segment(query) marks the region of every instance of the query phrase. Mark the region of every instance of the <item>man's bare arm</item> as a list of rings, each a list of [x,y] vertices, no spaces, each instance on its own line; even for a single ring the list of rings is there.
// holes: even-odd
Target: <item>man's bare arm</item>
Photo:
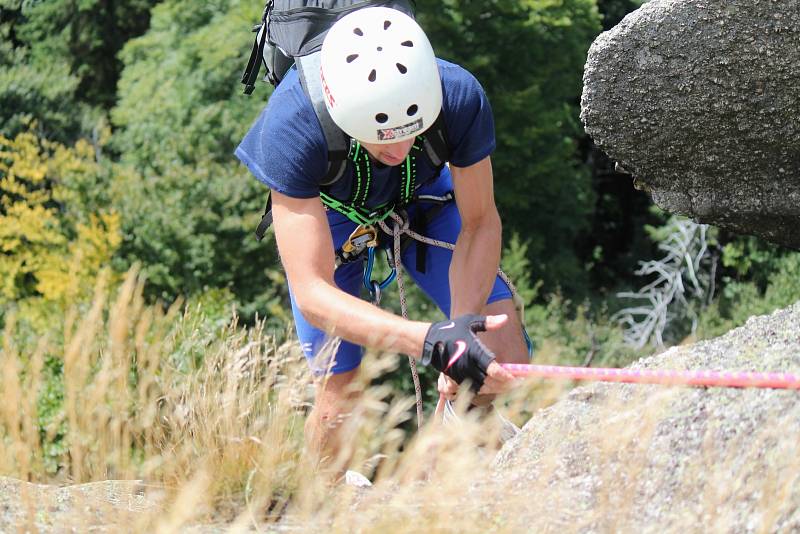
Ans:
[[[467,313],[479,313],[483,308],[490,294],[496,278],[501,252],[501,221],[495,205],[493,190],[493,178],[490,158],[487,157],[475,164],[465,168],[451,167],[456,200],[462,223],[450,268],[451,304],[451,317]]]
[[[343,291],[336,286],[333,278],[335,258],[331,234],[324,208],[319,198],[297,199],[272,191],[275,235],[281,259],[296,301],[304,317],[313,325],[334,336],[340,337],[357,344],[382,350],[395,351],[419,358],[430,323],[405,320]]]

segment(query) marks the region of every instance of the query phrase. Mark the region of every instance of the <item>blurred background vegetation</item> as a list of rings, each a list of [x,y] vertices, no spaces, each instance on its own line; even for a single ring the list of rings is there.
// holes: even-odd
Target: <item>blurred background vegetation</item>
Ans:
[[[231,154],[264,105],[271,88],[265,82],[252,97],[244,97],[239,82],[263,5],[258,1],[120,0],[0,0],[0,330],[11,336],[19,354],[31,353],[44,337],[50,341],[44,372],[51,380],[41,399],[42,425],[59,410],[67,310],[88,310],[98,281],[113,288],[134,265],[140,270],[146,303],[167,308],[182,302],[209,340],[176,350],[176,358],[203,359],[205,343],[224,335],[233,314],[243,325],[259,324],[279,341],[291,333],[286,285],[271,236],[259,244],[253,237],[267,192]],[[579,365],[622,365],[655,348],[626,346],[618,314],[630,304],[617,294],[637,290],[648,282],[635,274],[640,261],[657,259],[674,219],[656,209],[583,133],[578,117],[583,63],[593,39],[643,3],[637,0],[418,0],[417,13],[439,56],[470,68],[486,89],[496,116],[498,147],[493,157],[498,202],[507,241],[502,265],[519,287],[529,307],[526,322],[542,360]],[[743,322],[752,314],[765,313],[800,299],[800,255],[763,242],[709,228],[705,243],[710,284],[701,298],[686,298],[683,313],[670,310],[666,345],[719,334]],[[410,299],[412,317],[433,318],[439,313],[416,291]],[[412,390],[406,368],[388,374],[388,381],[404,393]],[[425,376],[429,396],[434,377]],[[386,304],[396,309],[396,294]]]

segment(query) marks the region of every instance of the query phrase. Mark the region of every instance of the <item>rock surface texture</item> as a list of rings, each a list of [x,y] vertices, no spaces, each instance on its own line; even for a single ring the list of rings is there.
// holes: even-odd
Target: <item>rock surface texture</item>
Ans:
[[[139,481],[113,480],[61,487],[52,485],[36,484],[0,476],[0,532],[120,532],[120,525],[127,525],[132,533],[138,530],[134,527],[144,512],[158,508],[158,497]]]
[[[611,30],[600,35],[590,49],[585,69],[581,117],[587,132],[603,150],[635,178],[639,187],[646,189],[661,208],[740,233],[753,234],[788,247],[800,249],[800,0],[651,0]]]
[[[526,424],[521,435],[505,446],[495,461],[496,482],[507,495],[528,495],[526,503],[513,508],[505,519],[512,528],[535,525],[534,531],[607,532],[797,532],[800,528],[800,390],[694,388],[607,384],[598,383],[572,390],[564,399],[537,414]],[[741,370],[800,372],[800,302],[791,307],[768,316],[752,317],[746,325],[716,339],[675,348],[637,363],[643,368]]]

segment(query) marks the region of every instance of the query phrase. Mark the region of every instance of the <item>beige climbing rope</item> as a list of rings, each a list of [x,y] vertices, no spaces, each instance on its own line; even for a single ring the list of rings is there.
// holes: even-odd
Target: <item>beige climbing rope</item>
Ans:
[[[383,232],[393,236],[393,266],[395,270],[400,300],[402,317],[408,319],[407,305],[404,287],[400,246],[401,237],[404,234],[422,243],[451,250],[455,248],[454,244],[449,243],[424,236],[410,229],[408,218],[393,211],[389,216],[395,222],[392,228],[384,221],[379,221],[378,224]],[[417,422],[421,429],[423,422],[423,407],[421,387],[416,362],[412,355],[408,357],[411,369],[416,398]],[[497,273],[508,286],[521,320],[524,324],[524,311],[522,301],[513,285],[506,274],[499,268]]]

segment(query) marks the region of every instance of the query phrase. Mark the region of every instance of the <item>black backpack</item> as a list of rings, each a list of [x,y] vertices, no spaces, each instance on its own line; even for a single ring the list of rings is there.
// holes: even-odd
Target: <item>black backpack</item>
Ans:
[[[310,98],[326,139],[328,151],[328,164],[326,174],[320,185],[329,187],[343,176],[347,167],[350,139],[333,121],[325,105],[320,81],[318,77],[321,46],[327,32],[336,21],[353,11],[367,7],[391,7],[413,17],[414,0],[268,0],[263,13],[261,23],[254,26],[253,31],[256,35],[249,60],[241,81],[245,85],[244,94],[249,95],[253,92],[262,62],[266,68],[265,80],[275,86],[279,84],[292,65],[296,64],[303,89]],[[425,134],[424,152],[435,167],[442,167],[447,160],[450,152],[444,127],[443,112]],[[268,196],[266,211],[256,231],[256,238],[261,240],[272,221],[271,210],[271,200]]]
[[[297,58],[307,56],[320,50],[325,36],[332,25],[341,18],[354,11],[367,7],[388,7],[399,10],[413,18],[414,0],[268,0],[262,16],[261,23],[254,26],[253,32],[257,34],[248,64],[241,82],[246,85],[245,94],[251,94],[254,89],[261,63],[264,63],[267,71],[265,78],[276,87]],[[267,28],[267,32],[260,32],[263,27]]]

